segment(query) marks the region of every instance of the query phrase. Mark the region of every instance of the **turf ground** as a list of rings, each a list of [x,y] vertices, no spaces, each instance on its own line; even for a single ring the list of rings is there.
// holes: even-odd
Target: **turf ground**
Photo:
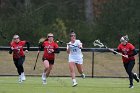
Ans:
[[[140,93],[140,84],[135,82],[134,81],[134,85],[135,85],[133,89],[129,89],[128,86],[128,79],[108,78],[88,78],[84,79],[78,78],[77,77],[78,85],[77,87],[71,87],[71,80],[70,78],[52,77],[48,78],[48,83],[47,85],[43,85],[40,77],[27,77],[27,80],[21,84],[20,85],[17,81],[18,77],[0,77],[0,93]]]

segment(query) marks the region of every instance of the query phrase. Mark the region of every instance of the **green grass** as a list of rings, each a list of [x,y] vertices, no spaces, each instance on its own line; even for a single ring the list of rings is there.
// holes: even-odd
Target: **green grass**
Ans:
[[[129,89],[128,87],[128,83],[129,85],[128,79],[109,78],[88,78],[84,79],[78,78],[77,77],[78,85],[77,87],[71,87],[72,83],[71,82],[71,78],[67,78],[53,77],[49,77],[48,80],[48,84],[46,85],[42,85],[41,78],[39,77],[27,77],[27,80],[21,84],[20,85],[17,81],[18,77],[0,77],[0,93],[139,93],[140,91],[140,84],[135,82],[134,83],[134,89]]]

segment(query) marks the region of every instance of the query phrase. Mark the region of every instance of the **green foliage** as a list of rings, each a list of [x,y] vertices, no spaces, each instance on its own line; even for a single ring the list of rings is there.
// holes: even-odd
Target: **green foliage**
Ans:
[[[52,25],[52,29],[55,34],[57,39],[63,40],[67,38],[67,36],[66,29],[67,29],[64,22],[62,21],[64,20],[62,20],[58,18],[57,18],[55,23],[53,24]]]
[[[139,19],[138,15],[140,16],[140,12],[138,12],[139,8],[140,1],[138,0],[108,0],[110,1],[101,6],[102,13],[101,16],[96,20],[97,24],[97,31],[98,29],[97,36],[99,36],[104,42],[108,42],[108,46],[109,45],[113,47],[119,43],[119,40],[122,35],[128,35],[130,39],[130,41],[138,46],[138,34],[140,27],[140,18]]]
[[[105,3],[104,3],[99,6],[101,14],[100,15],[96,17],[94,15],[94,24],[89,25],[85,18],[85,9],[84,0],[28,0],[30,1],[27,6],[25,3],[25,0],[3,0],[4,4],[0,9],[0,30],[7,36],[9,41],[10,41],[13,35],[18,33],[21,37],[21,39],[24,39],[30,41],[32,46],[37,46],[37,43],[40,38],[45,36],[50,32],[54,33],[56,39],[61,39],[67,42],[69,41],[69,34],[70,29],[74,29],[77,34],[77,38],[81,40],[84,44],[85,47],[93,47],[92,42],[96,39],[100,39],[109,46],[111,47],[115,47],[118,45],[120,37],[124,35],[128,34],[130,41],[138,47],[138,34],[140,27],[140,11],[139,13],[140,5],[140,0],[109,0]],[[8,45],[8,42],[0,37],[1,38],[0,45]],[[93,7],[96,8],[96,6]]]

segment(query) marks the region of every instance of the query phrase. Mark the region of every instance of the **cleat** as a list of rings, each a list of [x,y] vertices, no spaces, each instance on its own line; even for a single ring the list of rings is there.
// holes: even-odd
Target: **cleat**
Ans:
[[[85,74],[81,74],[81,76],[84,80],[85,78]]]
[[[139,78],[137,74],[138,73],[134,73],[134,79],[138,82],[139,82]]]
[[[134,88],[134,86],[132,85],[130,85],[129,88]]]
[[[44,85],[47,84],[46,80],[42,80],[42,81]]]
[[[19,75],[19,83],[22,83],[23,82],[22,79],[21,75]]]
[[[76,82],[74,83],[73,83],[72,87],[74,87],[78,85],[78,83]]]

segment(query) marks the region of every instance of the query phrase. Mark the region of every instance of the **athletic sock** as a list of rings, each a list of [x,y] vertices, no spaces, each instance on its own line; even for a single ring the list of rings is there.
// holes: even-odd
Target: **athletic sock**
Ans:
[[[73,83],[76,83],[76,79],[72,79]]]
[[[21,75],[24,76],[25,76],[24,72],[22,72]]]

